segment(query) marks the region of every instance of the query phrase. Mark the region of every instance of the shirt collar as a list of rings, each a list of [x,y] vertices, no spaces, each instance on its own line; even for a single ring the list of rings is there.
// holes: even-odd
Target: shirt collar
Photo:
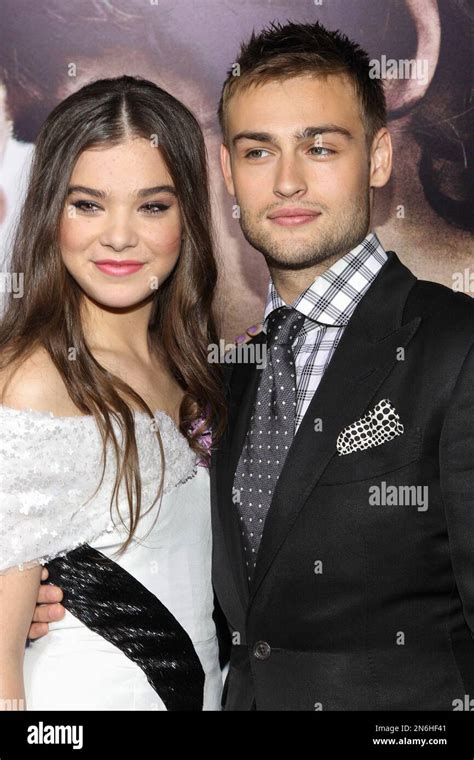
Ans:
[[[326,325],[335,326],[346,325],[358,303],[376,276],[388,257],[376,234],[371,231],[362,242],[338,260],[327,270],[316,278],[311,284],[291,305],[295,309],[310,319]],[[267,319],[271,312],[280,307],[286,305],[279,295],[272,280],[270,280],[264,317],[264,329],[266,333]]]

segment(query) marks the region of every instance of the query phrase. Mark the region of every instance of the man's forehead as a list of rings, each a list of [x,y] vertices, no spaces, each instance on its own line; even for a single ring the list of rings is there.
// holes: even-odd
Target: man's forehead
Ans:
[[[270,81],[242,88],[229,100],[228,107],[229,126],[233,135],[246,130],[259,131],[294,136],[316,126],[336,125],[343,134],[344,130],[352,134],[361,124],[360,108],[353,84],[347,77],[332,75],[324,78],[295,77],[290,79]]]
[[[299,74],[286,77],[281,76],[261,79],[247,83],[244,81],[237,89],[234,95],[230,99],[229,103],[235,98],[255,101],[268,99],[270,93],[274,95],[287,95],[292,98],[299,90],[302,94],[311,90],[316,96],[318,92],[331,93],[346,93],[348,97],[356,95],[353,79],[345,71],[340,73],[314,74]]]

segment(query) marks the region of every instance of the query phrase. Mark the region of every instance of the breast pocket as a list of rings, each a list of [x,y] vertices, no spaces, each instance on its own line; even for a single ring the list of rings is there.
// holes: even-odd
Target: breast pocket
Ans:
[[[324,471],[317,485],[326,485],[353,482],[369,479],[397,470],[419,459],[421,454],[422,432],[421,427],[416,427],[382,444],[363,450],[344,455],[335,454]]]

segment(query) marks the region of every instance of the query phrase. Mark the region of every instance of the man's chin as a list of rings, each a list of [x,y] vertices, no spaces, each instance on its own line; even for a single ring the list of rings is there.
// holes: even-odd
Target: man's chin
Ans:
[[[326,238],[324,231],[320,229],[316,232],[309,234],[304,225],[300,227],[282,227],[278,229],[273,229],[271,234],[267,233],[258,240],[248,235],[247,240],[263,255],[269,267],[282,270],[302,270],[319,264],[328,258],[328,246],[323,243]]]
[[[302,256],[294,255],[290,261],[287,255],[271,253],[260,249],[260,251],[264,257],[269,268],[284,270],[292,270],[297,271],[307,269],[323,262],[323,261],[329,257],[323,252],[316,254],[313,251],[311,255],[305,254],[300,255]]]

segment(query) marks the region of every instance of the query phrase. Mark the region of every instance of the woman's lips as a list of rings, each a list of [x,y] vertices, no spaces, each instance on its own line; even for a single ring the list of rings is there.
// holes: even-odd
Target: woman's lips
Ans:
[[[101,271],[107,274],[115,276],[125,276],[137,272],[143,265],[141,262],[122,262],[118,263],[114,262],[94,262],[96,267]]]
[[[268,217],[270,221],[282,226],[296,226],[308,223],[314,220],[320,216],[320,212],[309,212],[302,209],[300,210],[275,212]]]

